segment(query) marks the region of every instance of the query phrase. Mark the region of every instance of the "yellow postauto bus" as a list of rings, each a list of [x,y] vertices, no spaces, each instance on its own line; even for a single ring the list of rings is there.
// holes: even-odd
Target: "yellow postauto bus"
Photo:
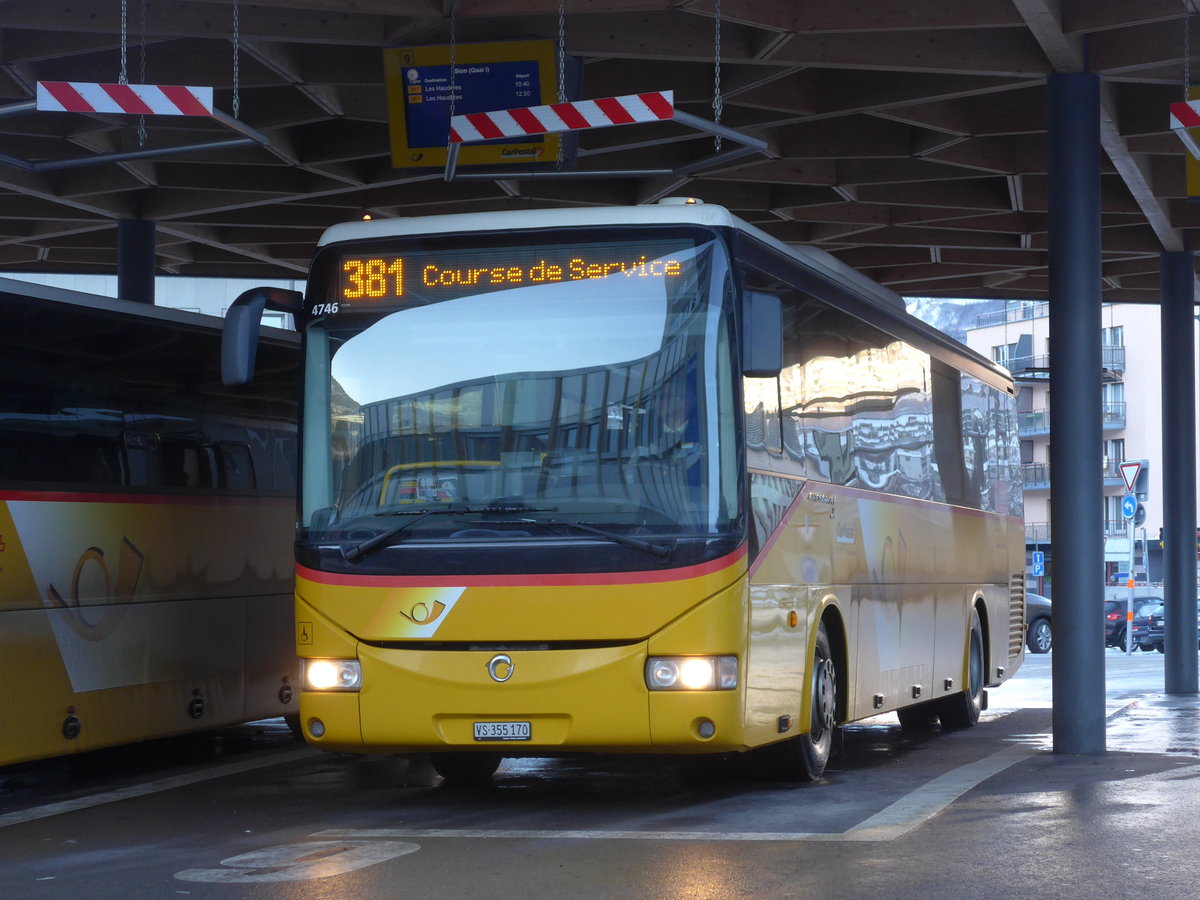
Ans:
[[[785,245],[713,205],[669,201],[652,206],[487,213],[353,223],[331,227],[320,242],[305,296],[266,289],[246,293],[226,321],[226,379],[251,379],[255,322],[264,304],[296,312],[305,338],[300,529],[297,544],[296,645],[307,675],[299,703],[304,734],[315,745],[339,752],[425,752],[447,777],[490,775],[503,757],[583,752],[706,754],[754,751],[762,766],[788,778],[820,777],[840,724],[894,710],[905,723],[973,724],[992,686],[1012,676],[1024,657],[1024,544],[1013,392],[1007,373],[907,315],[900,298],[822,252]]]
[[[299,668],[290,642],[300,349],[296,334],[272,328],[258,347],[258,379],[242,388],[223,387],[219,366],[220,322],[210,317],[0,278],[0,681],[0,766],[269,717],[298,715]]]

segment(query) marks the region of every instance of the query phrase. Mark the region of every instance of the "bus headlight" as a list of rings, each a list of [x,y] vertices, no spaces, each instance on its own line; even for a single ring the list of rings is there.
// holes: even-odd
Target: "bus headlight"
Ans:
[[[645,680],[649,690],[728,690],[736,688],[738,683],[738,665],[736,656],[718,656],[714,657],[653,657],[648,659],[645,668]]]
[[[307,689],[315,691],[356,691],[361,688],[362,680],[361,663],[357,660],[313,659],[305,662],[305,685]]]

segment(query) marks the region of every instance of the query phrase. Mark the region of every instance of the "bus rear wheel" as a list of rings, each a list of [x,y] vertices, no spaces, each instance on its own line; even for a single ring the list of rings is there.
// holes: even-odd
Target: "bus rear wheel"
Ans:
[[[502,758],[499,754],[487,753],[449,752],[430,755],[430,762],[435,771],[448,782],[459,783],[487,782],[499,768]]]
[[[984,653],[982,625],[978,610],[974,609],[972,613],[968,644],[967,675],[967,685],[964,691],[944,698],[939,701],[937,711],[942,725],[952,727],[967,727],[975,725],[979,720],[982,709],[984,674]]]
[[[813,656],[807,678],[811,716],[807,733],[769,747],[774,756],[772,768],[774,774],[783,779],[815,781],[822,776],[831,755],[836,724],[838,682],[839,674],[824,623],[818,627]]]

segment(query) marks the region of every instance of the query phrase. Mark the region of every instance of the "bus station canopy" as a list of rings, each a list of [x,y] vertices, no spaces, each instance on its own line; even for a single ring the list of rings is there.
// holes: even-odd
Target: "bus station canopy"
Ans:
[[[785,242],[816,245],[903,295],[1043,299],[1047,293],[1047,77],[1085,69],[1101,77],[1103,299],[1158,302],[1160,253],[1195,246],[1187,232],[1200,227],[1200,207],[1188,201],[1189,153],[1171,126],[1171,105],[1184,100],[1191,74],[1188,5],[1177,0],[885,0],[864,5],[825,0],[593,0],[583,3],[544,0],[200,0],[183,4],[86,0],[68,5],[0,0],[0,272],[115,273],[120,220],[153,220],[158,273],[261,278],[302,277],[321,231],[338,221],[454,212],[645,202],[682,194],[721,204]],[[565,167],[511,165],[492,178],[474,178],[467,164],[448,182],[441,166],[394,165],[384,49],[453,45],[464,60],[479,43],[542,40],[580,65],[576,100],[672,90],[676,109],[746,135],[766,149],[730,154],[737,144],[672,120],[582,131]],[[214,115],[148,115],[37,110],[38,82],[121,83],[212,87]]]

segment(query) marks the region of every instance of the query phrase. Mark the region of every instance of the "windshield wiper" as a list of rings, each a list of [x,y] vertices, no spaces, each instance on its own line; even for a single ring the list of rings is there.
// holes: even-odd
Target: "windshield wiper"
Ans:
[[[668,558],[672,552],[672,548],[664,544],[654,543],[630,536],[604,530],[582,522],[549,518],[547,519],[525,519],[521,521],[543,525],[560,525],[572,527],[599,536],[616,543],[651,554],[660,559],[664,560]]]
[[[466,513],[472,511],[468,506],[453,506],[422,510],[388,512],[387,515],[410,515],[414,517],[400,525],[387,530],[352,547],[343,549],[343,557],[347,562],[354,563],[388,543],[413,526],[427,518],[441,515]]]
[[[343,555],[346,561],[352,563],[357,562],[374,551],[384,546],[410,528],[427,518],[440,515],[473,513],[482,514],[506,514],[536,512],[552,512],[557,510],[553,507],[530,507],[518,499],[512,501],[501,498],[486,505],[478,506],[457,505],[420,510],[398,510],[383,512],[378,515],[397,516],[414,516],[411,520],[388,530],[348,549],[343,549]]]

